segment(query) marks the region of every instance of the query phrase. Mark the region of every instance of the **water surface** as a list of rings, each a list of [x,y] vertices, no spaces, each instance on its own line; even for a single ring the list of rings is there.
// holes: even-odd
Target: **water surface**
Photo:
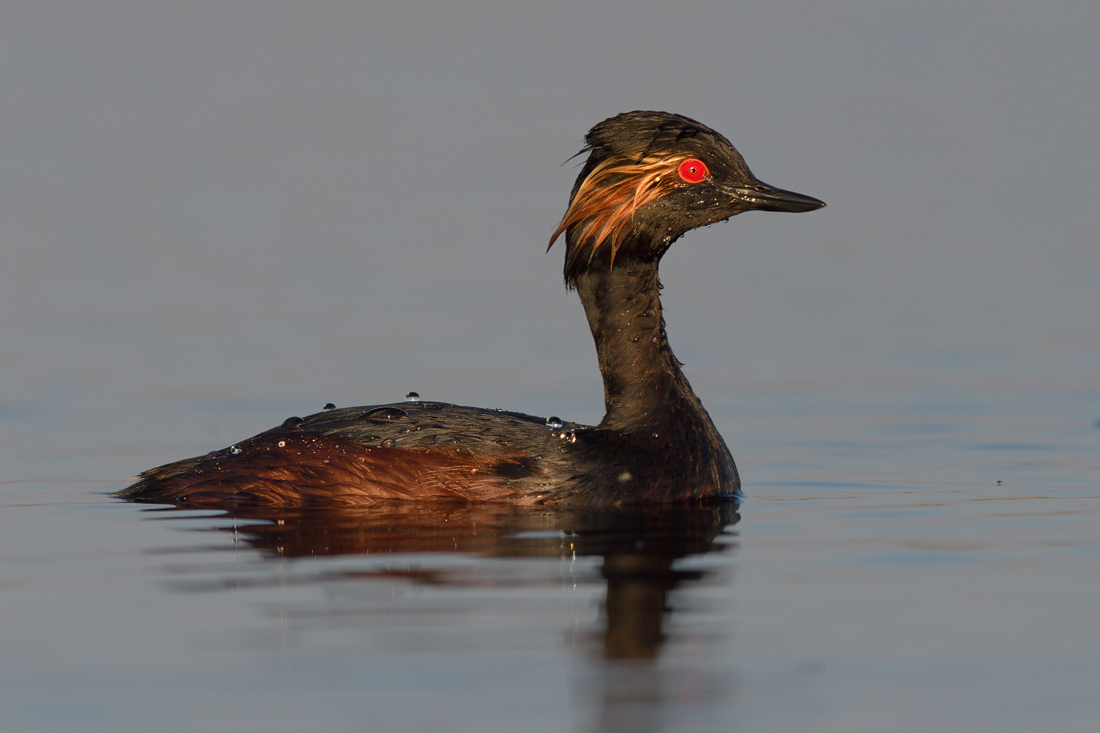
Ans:
[[[105,493],[118,485],[66,478],[8,481],[0,490],[4,659],[0,699],[9,730],[192,730],[235,727],[293,730],[323,722],[327,730],[728,730],[909,730],[962,727],[969,730],[1087,729],[1096,712],[1092,683],[1100,672],[1095,612],[1100,600],[1096,428],[1086,417],[1098,408],[1094,395],[927,391],[830,395],[798,390],[738,399],[738,416],[717,413],[727,433],[742,434],[747,501],[740,507],[589,511],[451,506],[345,510],[187,510],[122,502]],[[89,458],[22,456],[13,463],[28,473]],[[107,451],[92,462],[120,467],[135,459]]]

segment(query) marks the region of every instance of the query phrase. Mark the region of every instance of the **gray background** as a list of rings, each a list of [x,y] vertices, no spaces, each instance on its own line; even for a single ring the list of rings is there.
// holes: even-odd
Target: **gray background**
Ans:
[[[684,238],[663,265],[671,340],[703,400],[782,383],[837,389],[853,383],[1095,387],[1100,346],[1100,250],[1097,234],[1100,5],[1063,1],[1050,3],[580,3],[357,4],[353,3],[6,3],[0,25],[0,396],[9,411],[62,403],[76,421],[81,406],[121,417],[140,405],[164,407],[146,419],[167,422],[185,404],[277,404],[308,413],[325,401],[381,403],[415,388],[427,397],[598,420],[602,412],[600,383],[582,311],[560,282],[561,249],[543,253],[575,174],[572,156],[590,125],[620,111],[650,107],[688,114],[728,135],[762,180],[827,200],[829,208],[811,215],[750,214]]]

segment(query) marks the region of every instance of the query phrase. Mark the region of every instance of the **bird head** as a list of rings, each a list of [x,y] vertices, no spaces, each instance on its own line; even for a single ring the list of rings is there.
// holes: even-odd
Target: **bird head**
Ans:
[[[564,232],[566,240],[565,276],[568,283],[592,266],[612,268],[627,261],[657,262],[673,241],[692,229],[721,221],[748,210],[799,212],[813,210],[826,205],[817,199],[773,187],[755,178],[737,150],[721,134],[689,118],[664,112],[636,111],[618,115],[596,125],[587,133],[581,154],[589,154],[573,188],[567,211],[550,241],[550,247]]]

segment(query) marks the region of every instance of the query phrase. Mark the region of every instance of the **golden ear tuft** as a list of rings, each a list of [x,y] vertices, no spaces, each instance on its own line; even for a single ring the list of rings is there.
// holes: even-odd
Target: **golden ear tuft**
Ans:
[[[683,156],[672,157],[666,152],[633,159],[617,157],[610,158],[595,166],[577,189],[564,216],[551,238],[548,250],[564,232],[568,249],[566,254],[567,272],[578,261],[583,250],[588,250],[588,262],[592,261],[598,249],[606,242],[610,250],[609,260],[612,267],[618,250],[630,231],[634,216],[638,209],[655,200],[682,184],[676,172]]]

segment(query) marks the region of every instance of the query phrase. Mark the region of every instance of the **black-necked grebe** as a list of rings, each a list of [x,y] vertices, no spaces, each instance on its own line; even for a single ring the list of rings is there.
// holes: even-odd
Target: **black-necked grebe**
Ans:
[[[121,496],[142,501],[203,503],[334,504],[366,505],[390,500],[449,500],[527,504],[578,502],[600,504],[691,502],[738,494],[740,483],[733,457],[680,369],[667,341],[659,296],[658,263],[671,244],[688,231],[751,210],[805,212],[825,206],[820,200],[768,186],[755,178],[738,152],[722,135],[686,117],[662,112],[634,111],[600,122],[586,136],[587,161],[573,188],[567,210],[549,245],[565,234],[565,281],[580,296],[593,334],[604,385],[606,416],[594,427],[515,413],[418,401],[370,407],[331,409],[303,418],[297,418],[226,449],[145,471]]]

